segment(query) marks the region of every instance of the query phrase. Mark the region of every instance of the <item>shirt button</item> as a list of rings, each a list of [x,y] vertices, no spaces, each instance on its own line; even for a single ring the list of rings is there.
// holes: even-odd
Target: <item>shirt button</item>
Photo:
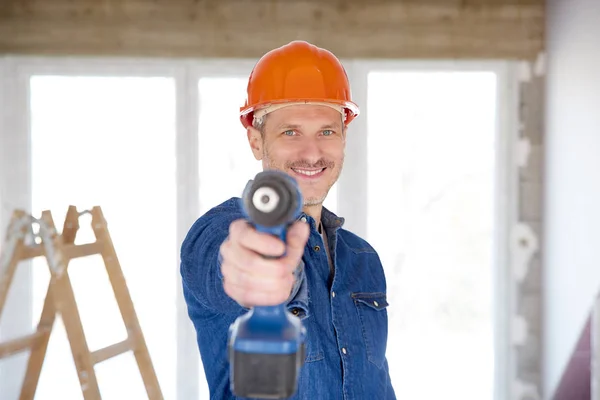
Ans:
[[[315,245],[314,248],[314,250],[318,252],[320,250],[320,246],[319,245]]]
[[[332,292],[332,297],[335,297],[336,294],[334,293],[336,292]]]
[[[307,221],[306,217],[303,216],[301,219],[302,222],[306,222]]]
[[[347,352],[346,348],[342,348],[342,350],[343,354],[347,354]]]
[[[378,306],[379,305],[377,301],[374,301],[373,303],[377,308]]]

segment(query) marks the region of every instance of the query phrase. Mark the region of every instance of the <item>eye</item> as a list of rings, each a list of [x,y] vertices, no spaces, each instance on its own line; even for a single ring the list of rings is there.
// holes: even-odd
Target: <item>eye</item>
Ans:
[[[324,136],[329,136],[334,134],[333,130],[324,130],[323,133]]]
[[[287,130],[283,132],[283,135],[289,136],[293,136],[295,132],[293,131],[295,130]]]

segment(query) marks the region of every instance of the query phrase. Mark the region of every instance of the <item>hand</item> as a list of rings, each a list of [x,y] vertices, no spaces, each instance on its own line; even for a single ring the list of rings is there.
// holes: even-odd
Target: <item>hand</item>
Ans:
[[[227,295],[244,307],[264,306],[281,304],[287,300],[292,290],[295,278],[293,274],[301,259],[309,236],[309,227],[307,223],[298,221],[291,225],[287,233],[287,245],[273,235],[256,231],[247,221],[240,219],[231,223],[228,237],[222,244],[220,248],[222,259],[221,271],[224,277],[224,289]],[[268,259],[263,256],[280,256],[286,251],[285,257],[273,259]]]

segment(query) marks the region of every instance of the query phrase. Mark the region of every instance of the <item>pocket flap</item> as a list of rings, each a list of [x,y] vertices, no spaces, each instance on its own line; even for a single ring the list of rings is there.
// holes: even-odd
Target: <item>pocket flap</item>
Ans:
[[[385,293],[378,292],[376,293],[352,293],[352,297],[355,302],[361,303],[370,307],[376,310],[380,310],[384,309],[389,306],[387,301],[387,297]]]

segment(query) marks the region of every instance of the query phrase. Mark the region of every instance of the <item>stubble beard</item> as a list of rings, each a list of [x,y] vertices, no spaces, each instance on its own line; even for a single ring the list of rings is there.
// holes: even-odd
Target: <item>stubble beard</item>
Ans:
[[[303,167],[306,168],[315,168],[324,167],[333,169],[335,167],[335,163],[321,158],[317,163],[311,164],[303,160],[287,163],[284,165],[280,165],[273,163],[266,147],[263,147],[263,157],[265,169],[274,169],[286,172],[291,168]],[[304,198],[303,207],[310,207],[322,205],[326,198],[329,191],[333,185],[338,179],[344,162],[344,158],[342,158],[338,171],[332,182],[330,182],[323,196],[319,197],[310,197]]]

